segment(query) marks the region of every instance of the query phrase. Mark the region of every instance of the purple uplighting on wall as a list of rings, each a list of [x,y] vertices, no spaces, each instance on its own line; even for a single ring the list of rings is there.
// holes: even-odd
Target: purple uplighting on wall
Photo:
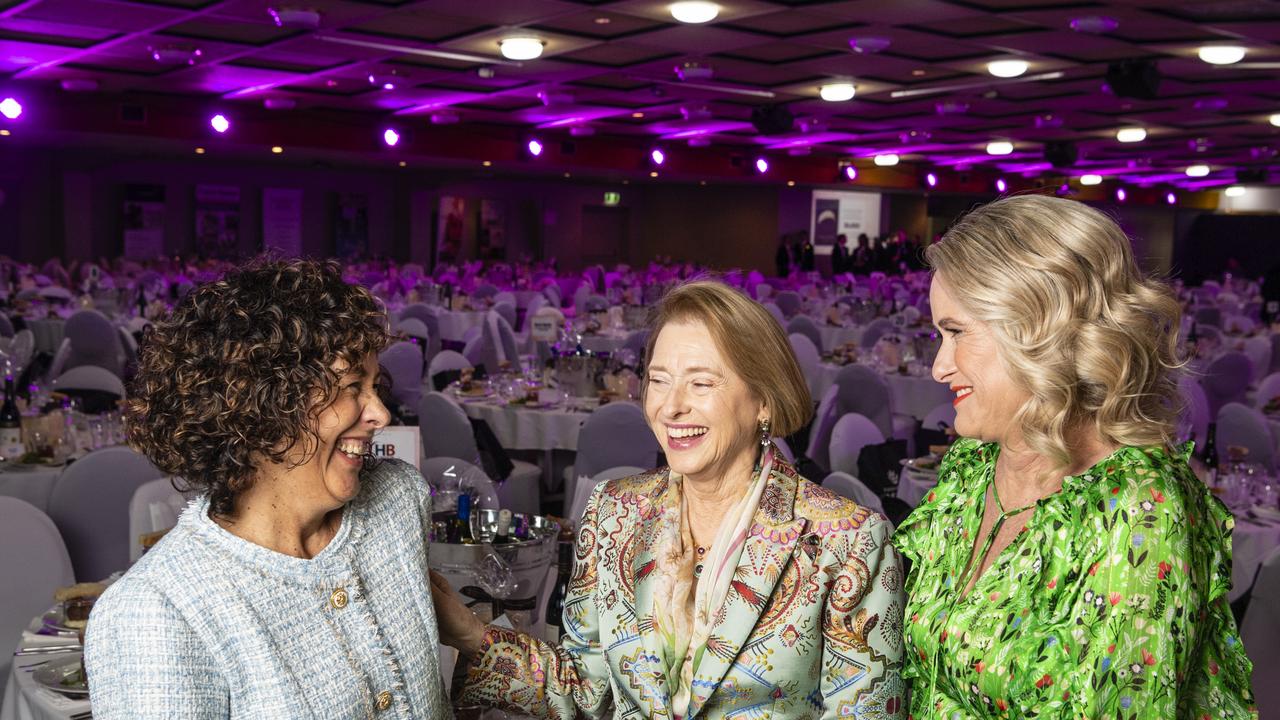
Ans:
[[[530,155],[537,157],[541,155],[544,148],[542,143],[536,139],[530,139],[527,144],[527,149]]]
[[[995,186],[998,192],[1003,193],[1007,190],[1007,184],[1004,178],[1000,178],[996,180]]]
[[[393,147],[397,145],[401,138],[399,133],[394,128],[387,128],[383,134],[383,141],[389,146]]]
[[[1127,191],[1123,188],[1117,188],[1115,195],[1116,199],[1120,202],[1124,202],[1127,198]]]
[[[937,187],[938,179],[935,173],[931,172],[926,175],[926,182],[930,188]]]
[[[229,120],[222,114],[215,114],[210,120],[210,124],[213,129],[220,134],[227,132],[230,126]]]
[[[665,161],[665,154],[660,148],[653,148],[650,153],[650,158],[654,165],[662,165]]]
[[[852,181],[856,179],[858,174],[855,166],[849,165],[844,168],[844,175],[848,180]]]
[[[755,167],[758,173],[763,174],[767,172],[769,168],[769,162],[764,158],[757,158],[755,162]]]
[[[6,118],[10,120],[15,120],[23,113],[23,107],[19,101],[12,97],[5,97],[0,103],[0,113]]]

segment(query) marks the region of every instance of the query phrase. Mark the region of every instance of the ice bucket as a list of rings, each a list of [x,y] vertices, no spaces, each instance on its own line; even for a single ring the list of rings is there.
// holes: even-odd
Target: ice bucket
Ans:
[[[452,587],[461,593],[468,604],[485,603],[492,604],[495,616],[507,609],[533,612],[532,619],[540,618],[543,611],[537,603],[550,568],[556,559],[559,525],[543,516],[512,515],[517,520],[526,518],[530,539],[495,546],[490,542],[496,532],[498,511],[491,509],[472,510],[472,532],[478,542],[468,545],[432,541],[430,546],[429,566],[447,579]],[[447,520],[454,515],[450,512],[433,513],[433,521]]]

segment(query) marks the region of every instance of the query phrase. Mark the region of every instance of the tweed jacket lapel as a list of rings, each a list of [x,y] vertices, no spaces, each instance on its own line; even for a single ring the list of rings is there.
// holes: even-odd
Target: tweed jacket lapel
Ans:
[[[808,520],[794,518],[794,504],[798,481],[794,469],[776,456],[774,469],[763,492],[724,607],[717,614],[694,680],[688,716],[692,720],[719,686],[751,636],[758,620],[767,606]]]

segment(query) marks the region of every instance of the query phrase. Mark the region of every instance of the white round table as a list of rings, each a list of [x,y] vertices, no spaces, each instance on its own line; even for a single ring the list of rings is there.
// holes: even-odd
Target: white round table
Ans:
[[[60,653],[13,656],[2,704],[0,704],[0,720],[69,720],[72,716],[90,711],[90,702],[86,699],[73,699],[42,687],[34,679],[32,672],[40,666],[34,664],[61,660],[75,656],[75,653]],[[28,631],[24,632],[15,649],[42,646],[58,646],[77,643],[75,637],[36,635],[30,631],[41,626],[41,618],[34,618]]]
[[[440,332],[442,339],[458,342],[462,340],[465,333],[473,327],[481,327],[485,321],[486,311],[474,311],[441,311],[438,316]]]
[[[917,419],[922,419],[939,404],[952,402],[953,396],[947,386],[936,382],[929,374],[919,375],[902,375],[895,372],[889,373],[881,372],[889,387],[895,414],[908,415]],[[830,363],[820,363],[814,390],[816,398],[821,398],[834,383],[843,367]]]
[[[864,327],[858,325],[842,326],[832,326],[816,320],[822,341],[822,347],[817,349],[821,352],[828,352],[837,347],[850,343],[857,345],[860,342]]]
[[[912,508],[916,507],[936,485],[938,480],[938,474],[917,470],[911,470],[904,466],[901,470],[896,490],[896,497],[904,501]]]
[[[488,424],[503,447],[509,450],[565,450],[576,451],[579,432],[582,424],[591,413],[585,411],[567,409],[563,407],[545,408],[529,408],[506,405],[490,399],[466,401],[462,400],[461,405],[469,417],[482,420]]]
[[[1250,586],[1261,564],[1280,543],[1280,523],[1266,520],[1254,520],[1238,516],[1232,534],[1232,586],[1227,598],[1231,601],[1237,600]]]
[[[611,355],[617,352],[624,345],[627,338],[627,333],[604,332],[592,335],[583,335],[582,340],[583,348],[593,353],[607,353]]]

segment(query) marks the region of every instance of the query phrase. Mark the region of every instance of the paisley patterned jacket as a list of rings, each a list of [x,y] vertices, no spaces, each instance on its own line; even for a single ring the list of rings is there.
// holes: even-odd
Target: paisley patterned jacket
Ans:
[[[688,718],[899,718],[903,716],[902,651],[903,575],[900,557],[890,544],[891,524],[883,517],[798,476],[792,467],[778,460],[765,489],[726,602],[715,618],[707,650],[694,678]],[[608,482],[597,488],[588,504],[577,539],[575,565],[565,601],[565,638],[557,647],[530,636],[489,626],[481,651],[471,665],[460,703],[498,707],[542,718],[678,718],[671,706],[665,669],[645,648],[644,634],[652,632],[654,537],[669,482],[666,469]]]

